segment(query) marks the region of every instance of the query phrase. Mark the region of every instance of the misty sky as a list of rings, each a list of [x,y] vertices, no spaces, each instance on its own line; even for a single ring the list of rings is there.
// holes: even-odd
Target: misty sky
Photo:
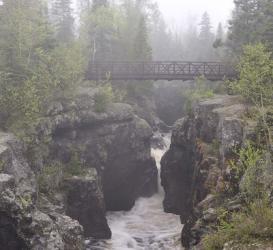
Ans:
[[[159,5],[160,10],[163,14],[165,20],[170,28],[174,30],[186,30],[189,22],[195,21],[195,25],[199,23],[202,15],[206,10],[209,13],[213,26],[217,26],[219,22],[222,22],[225,28],[227,21],[231,16],[231,12],[234,6],[233,0],[155,0]],[[78,0],[71,0],[75,4]],[[115,2],[119,0],[110,0]]]
[[[199,24],[201,16],[206,10],[211,17],[212,24],[216,27],[219,22],[221,22],[225,25],[227,20],[231,17],[231,12],[233,8],[233,0],[155,0],[158,2],[160,9],[164,16],[166,21],[170,26],[171,28],[176,29],[181,29],[179,28],[185,29],[188,23],[191,18],[195,19],[195,22]]]

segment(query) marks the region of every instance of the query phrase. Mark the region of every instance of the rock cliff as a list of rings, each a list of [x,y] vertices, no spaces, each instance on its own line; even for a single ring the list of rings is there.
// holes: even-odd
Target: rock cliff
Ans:
[[[243,121],[242,116],[245,111],[246,107],[240,103],[239,97],[235,96],[215,96],[213,99],[203,101],[196,105],[191,115],[185,117],[178,121],[175,126],[172,135],[172,142],[169,150],[162,159],[161,164],[162,165],[161,174],[162,184],[165,191],[164,208],[166,212],[174,213],[180,215],[182,224],[185,224],[182,233],[182,243],[187,249],[197,245],[200,241],[201,236],[205,233],[205,227],[202,228],[206,221],[215,220],[216,213],[210,209],[215,201],[213,194],[217,189],[221,189],[225,180],[223,179],[228,177],[227,160],[231,157],[234,149],[240,146],[247,137],[251,136],[251,131]]]
[[[37,184],[35,176],[28,163],[24,155],[25,151],[23,145],[13,135],[5,133],[0,133],[0,160],[1,164],[0,185],[0,235],[1,249],[9,250],[18,249],[72,249],[74,250],[83,248],[82,226],[76,221],[62,214],[57,213],[47,214],[37,208]]]
[[[150,153],[150,143],[152,135],[152,130],[146,122],[135,115],[131,107],[125,104],[112,104],[102,113],[95,112],[94,96],[96,91],[89,89],[81,89],[73,100],[57,100],[51,103],[48,107],[47,115],[41,120],[35,132],[35,136],[27,147],[12,135],[3,133],[0,134],[0,161],[1,165],[0,184],[1,193],[0,206],[0,242],[4,249],[66,249],[70,250],[83,249],[83,237],[110,238],[111,232],[106,220],[105,213],[110,210],[128,210],[132,208],[136,199],[141,196],[149,196],[157,192],[157,170],[155,162]]]

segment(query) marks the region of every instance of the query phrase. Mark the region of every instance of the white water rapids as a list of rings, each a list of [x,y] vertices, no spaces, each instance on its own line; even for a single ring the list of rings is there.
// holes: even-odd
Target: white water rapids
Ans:
[[[161,187],[159,189],[159,193],[150,198],[141,198],[137,200],[133,210],[126,212],[111,212],[107,213],[107,219],[112,232],[112,240],[103,240],[87,244],[88,245],[87,249],[90,250],[164,250],[182,250],[180,239],[180,235],[182,227],[179,216],[171,214],[164,213],[162,203],[164,197],[164,193]],[[170,144],[170,135],[164,135],[164,149],[152,149],[151,154],[155,157],[158,169],[160,169],[160,161],[163,155],[167,150]]]

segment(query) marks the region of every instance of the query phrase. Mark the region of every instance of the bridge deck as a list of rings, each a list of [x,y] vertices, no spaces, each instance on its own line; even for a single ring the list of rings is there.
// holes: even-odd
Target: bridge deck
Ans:
[[[87,73],[87,79],[92,80],[104,80],[109,78],[112,80],[193,80],[197,78],[195,77],[203,76],[212,81],[221,80],[225,78],[232,79],[236,77],[236,72],[233,67],[229,64],[222,63],[218,62],[163,62],[157,61],[159,62],[100,62],[90,63]]]

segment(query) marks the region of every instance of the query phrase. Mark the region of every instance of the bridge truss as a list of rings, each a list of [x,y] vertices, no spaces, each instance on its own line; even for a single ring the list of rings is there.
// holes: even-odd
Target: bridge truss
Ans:
[[[107,79],[116,80],[167,80],[193,80],[198,77],[203,76],[207,79],[212,81],[223,80],[224,78],[229,79],[234,79],[237,75],[234,69],[231,64],[229,64],[218,62],[184,62],[156,61],[158,62],[152,61],[154,62],[100,62],[90,63],[87,73],[87,79],[92,80],[103,80]]]

